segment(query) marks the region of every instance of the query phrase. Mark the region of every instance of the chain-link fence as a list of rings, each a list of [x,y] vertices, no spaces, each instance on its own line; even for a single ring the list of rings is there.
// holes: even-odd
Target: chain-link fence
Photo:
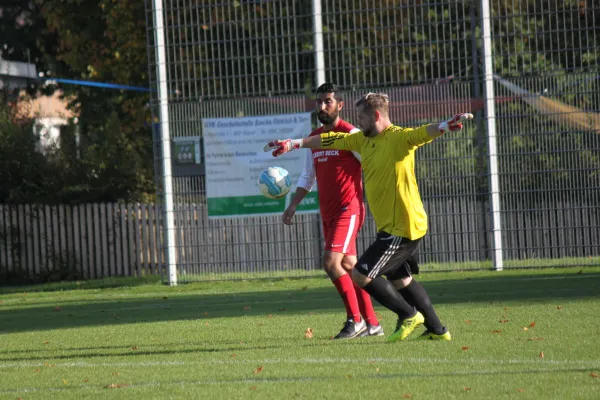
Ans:
[[[167,125],[171,138],[202,137],[201,119],[293,113],[313,110],[313,94],[319,80],[333,81],[345,89],[348,105],[368,91],[382,91],[390,94],[392,122],[405,127],[443,120],[457,112],[472,111],[477,117],[462,134],[445,136],[417,153],[417,172],[430,224],[429,233],[421,248],[421,261],[428,269],[491,268],[496,250],[502,256],[504,267],[579,266],[600,264],[600,29],[600,3],[596,1],[505,0],[473,1],[327,1],[293,0],[215,2],[203,0],[148,0],[147,9],[151,83],[157,90],[162,83],[163,95],[154,97],[153,108],[157,123],[156,150],[157,177],[163,189],[163,175],[172,175],[176,259],[180,280],[291,276],[320,273],[321,242],[318,215],[300,216],[294,228],[284,227],[277,216],[215,220],[207,218],[203,161],[190,167],[172,164],[172,171],[166,170],[160,133]],[[376,233],[370,217],[359,236],[359,250],[365,249]],[[491,48],[485,49],[485,20],[491,28]],[[347,106],[341,115],[349,121],[355,121],[353,107]],[[486,56],[491,58],[491,71],[485,69]]]

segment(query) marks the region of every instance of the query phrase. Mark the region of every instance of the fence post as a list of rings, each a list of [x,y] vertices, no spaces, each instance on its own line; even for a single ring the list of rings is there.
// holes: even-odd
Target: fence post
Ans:
[[[493,250],[492,254],[493,268],[498,271],[503,270],[503,256],[500,205],[499,186],[498,165],[496,139],[495,97],[494,90],[493,62],[491,32],[490,9],[489,0],[481,0],[483,41],[485,102],[486,124],[488,139],[490,188],[491,220]]]
[[[324,52],[323,37],[322,14],[321,0],[312,0],[313,25],[314,45],[316,77],[316,88],[325,82],[325,71]]]
[[[165,216],[164,220],[165,256],[167,266],[169,281],[169,285],[173,286],[177,284],[177,268],[175,234],[174,217],[174,206],[171,165],[171,140],[169,127],[168,90],[167,64],[164,32],[163,11],[163,4],[162,0],[153,0],[153,12],[155,28],[157,81],[161,135],[164,208],[164,212]]]

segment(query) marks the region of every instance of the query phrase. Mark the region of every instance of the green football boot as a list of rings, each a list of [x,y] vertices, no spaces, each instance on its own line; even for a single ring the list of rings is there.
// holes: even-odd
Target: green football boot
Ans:
[[[396,329],[394,333],[390,335],[387,339],[388,342],[395,342],[399,340],[405,340],[416,328],[424,323],[424,318],[422,314],[418,311],[413,317],[402,320],[398,319]]]

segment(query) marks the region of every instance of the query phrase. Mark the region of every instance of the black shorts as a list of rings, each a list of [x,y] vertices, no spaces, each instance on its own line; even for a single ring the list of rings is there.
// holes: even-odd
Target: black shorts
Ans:
[[[418,273],[418,266],[416,260],[416,251],[421,239],[412,240],[398,236],[394,236],[384,232],[379,232],[375,241],[360,257],[355,267],[362,274],[372,279],[379,276],[383,275],[391,280],[395,280],[411,276],[412,273]]]

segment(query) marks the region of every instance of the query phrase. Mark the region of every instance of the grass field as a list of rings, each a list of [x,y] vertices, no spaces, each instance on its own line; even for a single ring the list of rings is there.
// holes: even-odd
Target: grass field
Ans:
[[[328,279],[197,283],[169,288],[154,281],[125,279],[0,289],[0,399],[73,399],[88,398],[125,399],[208,398],[225,399],[345,399],[349,398],[404,399],[600,399],[600,268],[484,272],[425,273],[420,280],[430,293],[438,311],[455,338],[452,342],[423,342],[410,340],[388,345],[383,337],[336,341],[329,338],[340,330],[345,318],[340,299]],[[384,329],[391,334],[395,324],[394,316],[376,304]],[[305,337],[308,327],[314,332],[312,338]]]

